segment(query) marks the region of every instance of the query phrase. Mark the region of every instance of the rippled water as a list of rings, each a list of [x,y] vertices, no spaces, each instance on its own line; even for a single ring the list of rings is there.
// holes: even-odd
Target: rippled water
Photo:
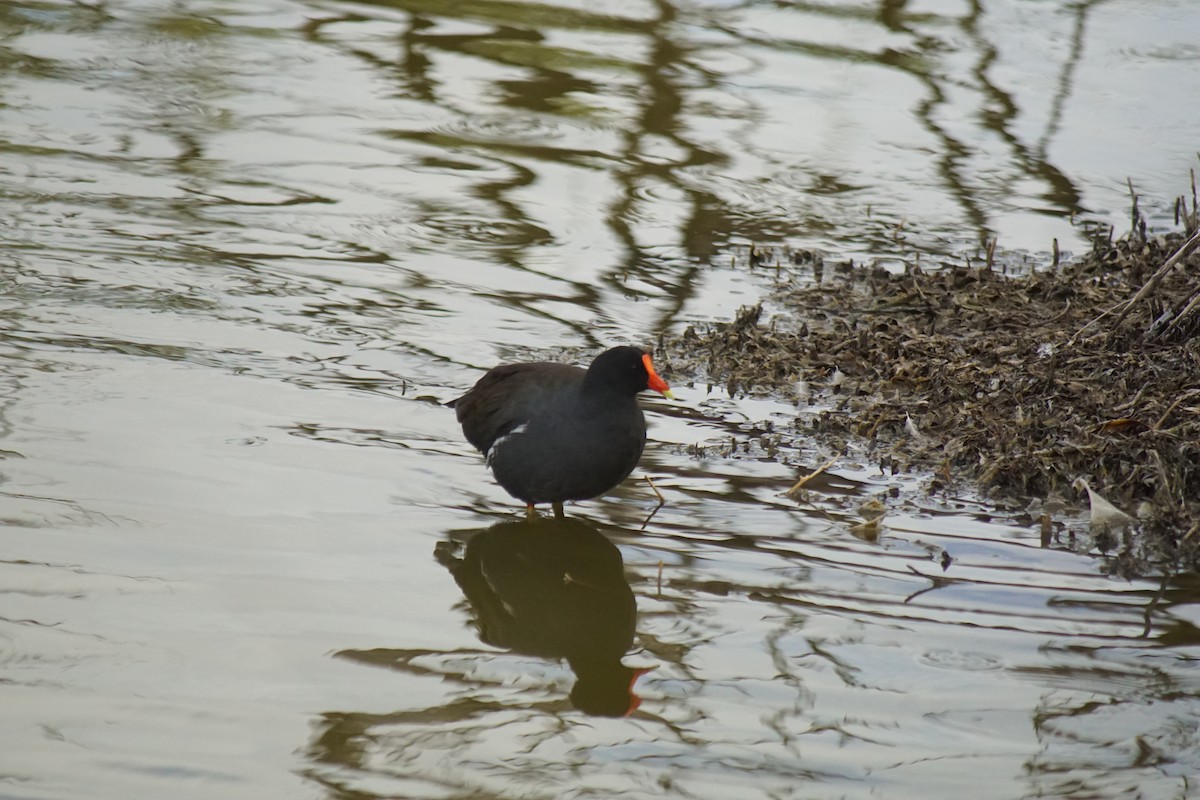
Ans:
[[[781,242],[863,260],[930,262],[977,251],[994,237],[1011,253],[1086,248],[1072,216],[1123,226],[1131,177],[1152,220],[1164,225],[1195,161],[1195,113],[1184,99],[1200,78],[1200,8],[1190,2],[671,3],[119,1],[6,3],[0,7],[0,292],[0,798],[955,797],[1185,798],[1200,792],[1200,587],[1191,577],[1124,582],[1060,545],[1088,532],[1069,512],[1047,541],[1023,511],[954,498],[894,507],[878,540],[856,536],[861,500],[916,481],[843,460],[800,506],[780,493],[829,455],[814,447],[763,453],[753,445],[763,423],[789,424],[790,398],[730,398],[674,373],[682,402],[648,401],[652,440],[642,464],[669,501],[660,509],[642,481],[571,509],[571,528],[525,526],[441,405],[499,360],[545,356],[575,361],[614,341],[647,342],[696,320],[728,318],[778,280],[803,279],[801,266],[746,270],[745,242]]]

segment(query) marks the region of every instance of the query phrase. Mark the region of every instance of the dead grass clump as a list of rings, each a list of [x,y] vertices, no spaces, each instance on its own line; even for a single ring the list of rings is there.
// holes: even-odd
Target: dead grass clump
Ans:
[[[885,468],[929,471],[931,491],[958,479],[972,481],[988,492],[1019,498],[1044,498],[1055,493],[1077,497],[1070,484],[1082,476],[1104,496],[1138,515],[1140,563],[1124,566],[1129,572],[1164,562],[1195,569],[1200,562],[1200,382],[1200,260],[1193,251],[1200,243],[1192,218],[1186,232],[1147,237],[1143,224],[1123,240],[1095,235],[1092,253],[1068,265],[1008,278],[987,265],[898,273],[850,264],[815,268],[812,284],[786,289],[770,299],[787,311],[763,321],[761,305],[742,310],[732,322],[689,330],[663,345],[676,371],[689,370],[738,393],[757,388],[788,392],[801,380],[813,389],[816,403],[800,415],[798,429],[835,447],[854,440],[866,446]]]

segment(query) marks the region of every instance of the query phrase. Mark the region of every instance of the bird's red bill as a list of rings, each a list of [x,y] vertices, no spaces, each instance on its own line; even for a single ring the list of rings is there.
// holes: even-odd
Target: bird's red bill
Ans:
[[[668,384],[656,372],[652,364],[650,354],[644,354],[642,360],[648,375],[648,388],[658,392],[669,399],[673,399],[673,395]]]
[[[647,673],[652,671],[657,667],[647,667],[633,670],[630,681],[628,690],[630,697],[630,704],[624,716],[630,716],[639,708],[642,702],[642,698],[635,693],[634,687],[638,679]]]

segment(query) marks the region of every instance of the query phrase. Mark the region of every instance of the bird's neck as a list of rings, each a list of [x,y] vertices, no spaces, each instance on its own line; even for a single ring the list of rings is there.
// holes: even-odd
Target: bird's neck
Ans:
[[[585,407],[593,409],[612,409],[635,401],[628,393],[615,388],[611,384],[597,380],[588,380],[591,376],[587,374],[579,387],[581,402]]]

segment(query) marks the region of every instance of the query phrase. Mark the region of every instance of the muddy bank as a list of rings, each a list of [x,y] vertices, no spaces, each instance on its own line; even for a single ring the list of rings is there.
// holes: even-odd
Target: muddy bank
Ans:
[[[1135,210],[1133,233],[1115,241],[1107,231],[1094,233],[1092,252],[1065,265],[1048,264],[1016,277],[1007,276],[990,257],[979,263],[893,271],[849,263],[830,264],[810,253],[757,249],[747,254],[747,268],[781,262],[810,264],[812,272],[768,298],[769,315],[759,306],[743,309],[732,322],[692,328],[659,344],[673,374],[725,385],[731,393],[782,394],[800,398],[794,426],[778,436],[815,438],[826,449],[869,459],[884,471],[924,474],[924,489],[933,495],[966,484],[990,496],[1051,509],[1060,501],[1069,509],[1088,509],[1089,499],[1079,478],[1137,520],[1094,520],[1086,546],[1110,554],[1113,571],[1128,575],[1158,568],[1195,570],[1200,564],[1200,242],[1194,203],[1175,232],[1148,235]],[[1054,513],[1041,519],[1046,533],[1055,529]],[[799,465],[801,474],[819,465]]]

